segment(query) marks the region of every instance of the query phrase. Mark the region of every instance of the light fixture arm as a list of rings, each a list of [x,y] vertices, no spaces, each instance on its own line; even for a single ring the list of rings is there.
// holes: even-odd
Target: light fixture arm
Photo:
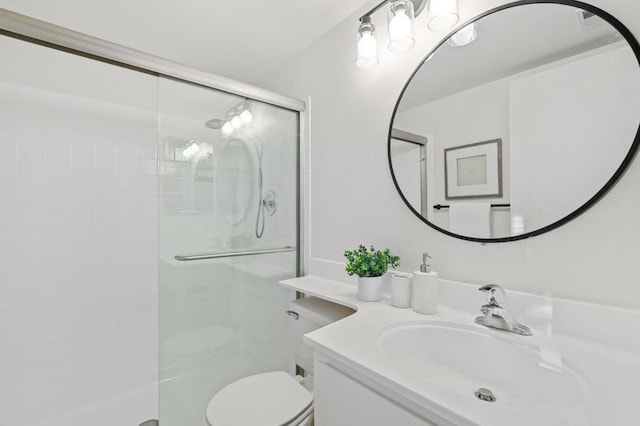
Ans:
[[[414,16],[417,17],[421,13],[424,8],[426,4],[427,0],[411,0],[414,6]],[[384,0],[375,6],[370,10],[359,18],[359,21],[362,22],[365,17],[370,17],[370,16],[392,0]]]
[[[373,68],[379,64],[377,37],[375,33],[376,26],[372,21],[372,15],[388,4],[387,12],[388,44],[388,49],[393,52],[401,52],[410,49],[415,45],[414,26],[414,18],[420,14],[426,7],[427,11],[427,28],[432,31],[443,32],[454,26],[459,21],[458,6],[458,0],[383,0],[359,18],[360,23],[356,31],[356,66],[363,69]],[[450,38],[449,43],[453,46],[461,46],[472,42],[478,34],[472,24]]]

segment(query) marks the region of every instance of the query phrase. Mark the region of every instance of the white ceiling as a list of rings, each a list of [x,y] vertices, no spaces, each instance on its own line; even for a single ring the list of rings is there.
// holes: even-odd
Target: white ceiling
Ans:
[[[603,23],[588,30],[584,30],[580,27],[576,8],[557,4],[533,4],[503,10],[480,19],[478,23],[478,37],[473,43],[460,47],[452,47],[445,43],[436,50],[433,56],[420,68],[407,88],[399,107],[401,111],[524,71],[571,56],[613,43],[619,42],[621,38],[616,30],[598,17],[593,19]]]
[[[0,0],[0,7],[156,55],[203,70],[245,82],[256,84],[285,64],[335,26],[371,0],[185,0],[177,1],[161,0]]]

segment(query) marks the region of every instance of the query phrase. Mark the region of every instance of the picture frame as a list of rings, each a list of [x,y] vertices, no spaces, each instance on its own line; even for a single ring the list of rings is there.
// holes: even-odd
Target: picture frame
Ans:
[[[502,139],[494,139],[485,141],[448,148],[444,150],[445,171],[445,199],[449,200],[458,199],[490,198],[499,198],[503,196],[502,173]]]

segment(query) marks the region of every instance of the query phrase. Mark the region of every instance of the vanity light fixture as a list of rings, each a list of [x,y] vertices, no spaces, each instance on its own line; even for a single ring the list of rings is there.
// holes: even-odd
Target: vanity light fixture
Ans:
[[[428,28],[433,31],[444,31],[454,26],[459,21],[458,8],[458,4],[457,0],[428,0],[427,9]]]
[[[412,48],[415,44],[415,40],[413,32],[414,10],[414,6],[412,0],[395,0],[390,3],[388,11],[389,50],[394,51],[404,51]]]
[[[454,26],[459,20],[457,0],[384,0],[359,18],[360,23],[356,32],[356,65],[360,68],[369,69],[379,64],[378,49],[378,43],[376,37],[376,28],[371,19],[371,15],[388,3],[388,17],[389,50],[396,52],[407,50],[415,46],[414,29],[414,18],[419,15],[426,6],[428,13],[428,28],[433,31],[444,31]]]
[[[227,121],[223,124],[222,129],[222,133],[225,135],[230,135],[234,130],[232,125],[230,121]]]
[[[251,123],[253,119],[253,115],[251,113],[249,109],[244,109],[240,114],[240,116],[239,116],[243,125],[245,125]]]
[[[234,132],[249,124],[253,121],[253,116],[251,112],[247,101],[243,101],[236,105],[227,112],[226,116],[227,120],[213,119],[206,122],[205,126],[214,129],[221,129],[224,136],[229,136]]]
[[[242,124],[242,122],[239,116],[235,115],[230,121],[231,121],[231,125],[234,130],[238,130],[241,128]]]
[[[464,27],[458,31],[447,40],[447,43],[451,46],[458,47],[463,46],[469,44],[474,41],[477,37],[477,27],[475,22]]]
[[[364,16],[360,18],[360,24],[358,27],[356,35],[356,63],[359,68],[367,69],[375,67],[379,63],[377,42],[375,34],[375,27],[371,20],[371,16]]]
[[[191,141],[188,141],[185,148],[182,153],[183,157],[187,159],[191,159],[196,153],[200,151],[200,147],[197,141],[193,140],[189,140]]]

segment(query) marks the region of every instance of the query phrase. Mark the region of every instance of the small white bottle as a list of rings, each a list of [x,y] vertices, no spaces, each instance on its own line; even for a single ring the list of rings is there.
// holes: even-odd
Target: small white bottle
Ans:
[[[412,275],[406,274],[392,274],[391,291],[391,305],[400,308],[408,308],[412,306]]]
[[[438,312],[438,274],[430,270],[430,266],[427,262],[427,258],[431,258],[428,253],[423,253],[423,262],[420,266],[420,270],[414,272],[413,283],[413,311],[423,314],[434,314]]]

